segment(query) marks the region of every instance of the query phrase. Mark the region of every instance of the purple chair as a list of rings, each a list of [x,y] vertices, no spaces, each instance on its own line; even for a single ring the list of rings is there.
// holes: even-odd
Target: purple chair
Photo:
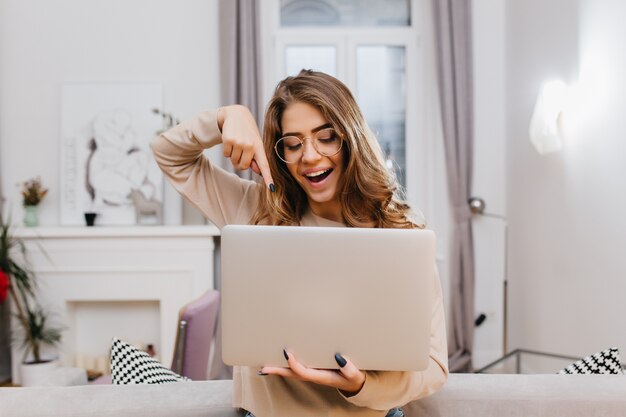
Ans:
[[[220,298],[219,292],[215,290],[208,290],[198,299],[191,302],[182,308],[179,314],[179,324],[171,370],[193,380],[206,380],[209,359],[213,337],[217,321]]]
[[[220,293],[216,290],[208,290],[199,298],[185,305],[180,311],[174,353],[171,370],[192,380],[208,380],[208,364],[217,321],[220,299]],[[105,375],[94,380],[90,384],[111,384],[111,375]]]

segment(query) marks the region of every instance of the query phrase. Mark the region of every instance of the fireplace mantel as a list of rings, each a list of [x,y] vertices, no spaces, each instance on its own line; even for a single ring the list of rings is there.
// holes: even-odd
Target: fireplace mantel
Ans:
[[[140,341],[143,323],[150,327],[159,356],[166,366],[170,366],[175,340],[178,312],[183,305],[199,296],[208,289],[214,288],[214,238],[220,234],[216,226],[167,226],[97,227],[64,227],[16,228],[13,233],[24,241],[31,266],[39,281],[39,291],[41,303],[56,314],[64,328],[60,357],[64,365],[74,365],[76,355],[88,355],[101,356],[107,353],[111,336],[130,338],[129,342]],[[13,380],[19,380],[16,361],[14,361]],[[22,358],[21,354],[14,351],[14,358]]]
[[[124,237],[196,237],[219,236],[219,230],[213,225],[205,226],[137,226],[131,227],[127,226],[93,227],[76,227],[72,226],[62,227],[15,227],[14,232],[14,236],[24,239],[78,238]]]

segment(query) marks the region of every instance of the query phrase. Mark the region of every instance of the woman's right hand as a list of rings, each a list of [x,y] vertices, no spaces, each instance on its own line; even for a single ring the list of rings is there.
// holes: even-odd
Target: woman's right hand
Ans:
[[[218,126],[222,133],[222,139],[224,156],[230,159],[235,168],[241,170],[251,169],[256,173],[262,176],[266,185],[270,190],[274,191],[274,187],[269,166],[257,124],[249,109],[241,105],[232,105],[223,107],[218,110],[217,116]]]

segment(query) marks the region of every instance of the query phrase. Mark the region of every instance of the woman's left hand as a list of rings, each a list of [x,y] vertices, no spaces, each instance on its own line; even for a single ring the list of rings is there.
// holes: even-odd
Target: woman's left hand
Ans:
[[[335,359],[340,366],[340,370],[332,370],[308,368],[296,360],[293,354],[284,351],[290,368],[274,367],[263,367],[260,372],[260,375],[279,375],[284,377],[295,378],[299,380],[311,382],[336,388],[342,391],[344,395],[349,396],[355,395],[360,391],[364,384],[366,379],[366,374],[355,366],[349,359],[345,358],[339,354],[335,355]]]

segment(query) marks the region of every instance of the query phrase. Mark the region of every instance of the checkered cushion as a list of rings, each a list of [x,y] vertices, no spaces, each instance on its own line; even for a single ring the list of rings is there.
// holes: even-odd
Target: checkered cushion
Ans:
[[[580,360],[572,364],[557,373],[561,374],[623,374],[619,356],[619,352],[617,348],[611,348],[606,350],[596,353]]]
[[[151,357],[146,353],[114,337],[111,350],[111,372],[113,384],[159,384],[183,381],[189,381],[189,379],[173,372]]]

